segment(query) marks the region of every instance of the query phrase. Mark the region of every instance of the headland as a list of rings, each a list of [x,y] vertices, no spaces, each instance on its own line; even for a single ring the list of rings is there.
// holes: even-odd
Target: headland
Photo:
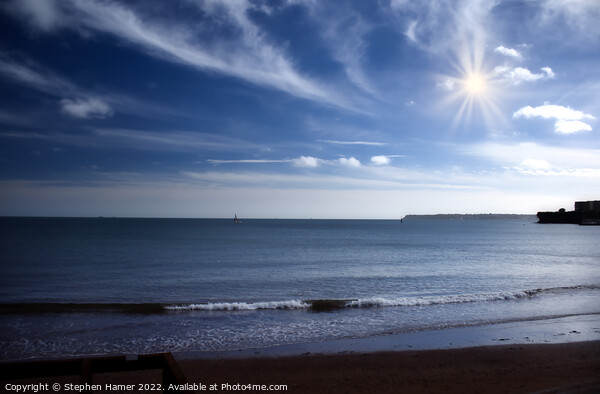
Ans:
[[[581,225],[600,225],[600,201],[596,200],[597,201],[585,201],[575,202],[575,207],[574,211],[567,211],[563,208],[562,208],[555,212],[537,212],[538,223],[578,224]]]

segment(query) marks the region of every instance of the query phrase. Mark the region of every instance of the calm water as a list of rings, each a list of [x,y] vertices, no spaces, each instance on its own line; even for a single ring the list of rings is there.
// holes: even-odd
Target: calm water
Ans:
[[[414,330],[600,312],[600,261],[598,250],[600,227],[568,225],[541,225],[525,221],[444,221],[260,220],[245,220],[239,225],[230,220],[158,219],[63,219],[1,218],[0,223],[0,289],[1,311],[0,354],[3,359],[70,356],[87,354],[227,350],[342,338],[363,337]],[[311,300],[338,300],[336,309],[320,312],[311,310]]]

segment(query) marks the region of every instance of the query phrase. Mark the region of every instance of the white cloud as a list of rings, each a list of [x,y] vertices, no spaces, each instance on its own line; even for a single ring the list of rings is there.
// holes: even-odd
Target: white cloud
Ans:
[[[507,48],[503,46],[499,46],[494,49],[494,51],[506,56],[518,59],[522,58],[522,56],[520,52],[515,49],[511,48]]]
[[[302,156],[298,158],[293,160],[294,165],[298,167],[303,167],[314,168],[318,166],[320,161],[320,159],[314,157],[308,156]]]
[[[548,79],[553,79],[555,78],[555,74],[551,68],[549,67],[542,67],[541,69],[546,75]]]
[[[557,120],[555,124],[555,132],[562,134],[570,134],[582,131],[591,131],[592,127],[588,124],[577,120],[570,120],[572,121],[564,120]]]
[[[375,165],[389,165],[391,161],[390,158],[384,155],[377,155],[379,156],[375,156],[371,157],[371,163]]]
[[[387,165],[391,163],[391,158],[395,158],[404,157],[404,155],[377,155],[379,156],[375,156],[371,157],[371,164],[376,165]]]
[[[521,108],[513,114],[513,118],[523,117],[527,118],[536,117],[541,117],[545,119],[550,119],[554,118],[564,120],[596,119],[592,115],[586,114],[580,111],[567,107],[556,105],[544,104],[546,105],[535,107],[527,106]]]
[[[518,85],[524,82],[534,82],[540,80],[546,80],[555,78],[555,74],[550,67],[545,67],[541,68],[541,73],[536,74],[531,72],[529,69],[521,67],[512,68],[505,66],[497,66],[494,70],[497,75],[500,75],[503,80],[513,84],[514,85]]]
[[[537,169],[549,169],[553,166],[547,161],[542,159],[539,159],[529,158],[524,160],[521,164],[522,166]]]
[[[535,107],[536,108],[529,106],[523,107],[513,113],[513,118],[518,118],[523,117],[527,119],[534,117],[540,117],[544,119],[556,119],[555,126],[555,132],[562,134],[569,134],[581,131],[591,131],[592,129],[591,125],[582,121],[586,119],[595,120],[594,116],[567,107],[555,105],[545,104],[546,105]]]
[[[339,164],[343,166],[354,168],[357,168],[361,166],[361,165],[360,161],[353,157],[349,157],[351,158],[342,158],[338,159]]]
[[[71,116],[84,119],[91,118],[102,118],[111,117],[115,111],[106,103],[98,99],[92,98],[87,98],[85,99],[77,99],[73,100],[69,99],[64,99],[60,101],[60,104],[63,112]]]

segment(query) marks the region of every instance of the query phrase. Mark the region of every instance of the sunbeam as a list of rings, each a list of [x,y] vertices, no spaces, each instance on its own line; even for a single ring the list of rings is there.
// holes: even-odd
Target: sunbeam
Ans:
[[[505,125],[507,121],[499,107],[503,94],[499,77],[491,67],[486,67],[483,49],[473,49],[469,50],[463,47],[461,52],[456,54],[457,59],[451,64],[455,71],[450,75],[442,75],[438,77],[445,82],[438,82],[438,86],[442,87],[450,93],[441,101],[446,108],[454,108],[455,112],[451,125],[451,130],[457,130],[462,125],[469,125],[473,120],[478,118],[482,120],[488,130],[496,130],[501,126]]]

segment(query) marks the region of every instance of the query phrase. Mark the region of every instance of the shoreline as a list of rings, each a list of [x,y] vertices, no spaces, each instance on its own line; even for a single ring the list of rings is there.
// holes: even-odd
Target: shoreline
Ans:
[[[219,359],[270,358],[312,355],[326,355],[424,350],[438,350],[507,345],[530,344],[552,344],[600,341],[600,312],[594,313],[537,318],[526,320],[468,325],[462,326],[435,328],[354,338],[343,338],[309,342],[303,342],[229,350],[214,351],[163,349],[170,352],[176,360]],[[0,360],[0,365],[12,363],[46,361],[125,355],[129,358],[136,357],[138,353],[123,353],[107,352],[101,353],[75,354]],[[162,352],[158,350],[153,353]]]
[[[557,318],[411,332],[373,337],[276,346],[267,348],[220,352],[189,352],[173,353],[176,363],[193,389],[187,392],[213,391],[218,392],[230,392],[240,385],[286,386],[286,390],[271,390],[276,392],[365,393],[405,393],[420,392],[553,393],[562,392],[591,393],[600,392],[600,313]],[[135,389],[141,385],[161,384],[161,371],[128,372],[98,373],[93,375],[93,384],[132,384],[134,389],[122,392],[143,392]],[[6,384],[79,384],[77,376],[2,381],[3,388]],[[249,390],[260,393],[267,389]]]
[[[313,342],[275,345],[267,347],[220,351],[186,351],[173,353],[177,360],[200,359],[219,359],[281,357],[286,357],[313,354],[327,355],[412,350],[440,350],[505,345],[528,344],[552,344],[600,341],[600,313],[557,317],[458,327],[432,329],[366,337],[337,339]]]

